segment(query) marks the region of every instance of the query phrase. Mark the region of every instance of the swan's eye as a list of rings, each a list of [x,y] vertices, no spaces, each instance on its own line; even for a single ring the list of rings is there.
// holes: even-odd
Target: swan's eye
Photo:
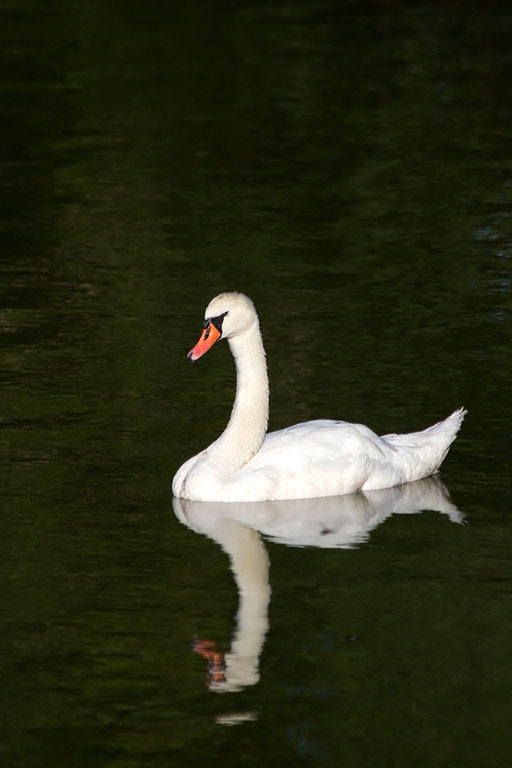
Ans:
[[[220,334],[222,334],[222,327],[223,321],[225,317],[228,313],[228,311],[227,311],[216,317],[211,319],[211,324],[217,329]]]
[[[205,329],[205,332],[203,336],[203,340],[207,339],[213,328],[217,331],[219,335],[222,335],[222,325],[224,318],[228,313],[227,311],[220,315],[213,318],[206,318],[203,322],[203,329]]]

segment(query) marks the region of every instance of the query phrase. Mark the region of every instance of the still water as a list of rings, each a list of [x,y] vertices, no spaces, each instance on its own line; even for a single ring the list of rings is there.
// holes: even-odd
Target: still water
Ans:
[[[1,612],[3,629],[0,754],[8,768],[250,765],[411,766],[500,766],[511,765],[512,607],[511,551],[512,211],[511,9],[508,3],[268,2],[168,3],[7,0],[0,11],[3,119],[0,123],[2,414]],[[243,290],[253,298],[260,314],[271,382],[271,430],[311,418],[338,418],[367,424],[380,433],[421,429],[463,405],[470,411],[439,478],[373,495],[268,505],[196,505],[170,500],[171,478],[183,461],[213,440],[226,424],[234,392],[234,369],[225,344],[191,367],[184,356],[198,337],[206,303],[222,290]]]

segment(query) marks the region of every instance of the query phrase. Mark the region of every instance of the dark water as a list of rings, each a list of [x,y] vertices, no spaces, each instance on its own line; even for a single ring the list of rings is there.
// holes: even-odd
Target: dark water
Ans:
[[[0,12],[1,76],[0,169],[3,511],[1,516],[2,614],[1,758],[6,766],[97,766],[246,765],[453,766],[503,766],[511,763],[510,714],[512,619],[511,549],[512,197],[511,9],[508,3],[299,2],[267,3],[16,2],[7,0]],[[218,292],[235,289],[249,293],[260,313],[271,378],[271,429],[319,416],[363,422],[382,433],[422,428],[464,404],[470,413],[442,471],[442,485],[414,491],[419,513],[410,498],[380,497],[370,505],[281,509],[281,528],[272,527],[267,509],[255,523],[246,510],[201,517],[172,507],[169,484],[178,465],[213,439],[226,423],[233,394],[233,367],[225,344],[191,368],[184,355],[198,338],[205,304]]]

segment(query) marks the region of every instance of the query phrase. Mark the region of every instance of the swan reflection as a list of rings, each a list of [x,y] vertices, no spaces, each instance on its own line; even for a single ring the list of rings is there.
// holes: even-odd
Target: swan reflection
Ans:
[[[268,627],[268,608],[270,600],[269,557],[260,534],[274,541],[291,546],[310,546],[326,548],[350,548],[365,542],[376,527],[393,514],[414,514],[428,509],[447,515],[451,522],[462,524],[464,517],[451,501],[447,490],[438,477],[430,477],[416,482],[388,489],[342,496],[299,500],[281,500],[250,503],[202,502],[173,498],[173,508],[178,519],[189,528],[216,541],[229,556],[239,595],[237,625],[229,652],[223,654],[216,650],[213,641],[196,639],[193,649],[207,659],[209,667],[208,685],[211,690],[218,692],[238,691],[259,681],[259,660]]]

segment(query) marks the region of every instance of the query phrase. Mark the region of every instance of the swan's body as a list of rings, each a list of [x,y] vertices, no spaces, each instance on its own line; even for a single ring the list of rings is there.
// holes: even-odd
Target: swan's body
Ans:
[[[185,462],[173,479],[174,496],[199,501],[256,501],[321,497],[387,488],[427,477],[437,471],[460,427],[465,411],[461,408],[444,420],[420,432],[379,437],[366,426],[341,421],[323,420],[312,421],[267,434],[268,414],[268,382],[264,350],[256,312],[250,299],[241,293],[225,293],[212,300],[206,310],[203,335],[188,356],[195,361],[219,338],[227,338],[236,363],[237,377],[236,395],[230,420],[223,434],[205,450]]]

